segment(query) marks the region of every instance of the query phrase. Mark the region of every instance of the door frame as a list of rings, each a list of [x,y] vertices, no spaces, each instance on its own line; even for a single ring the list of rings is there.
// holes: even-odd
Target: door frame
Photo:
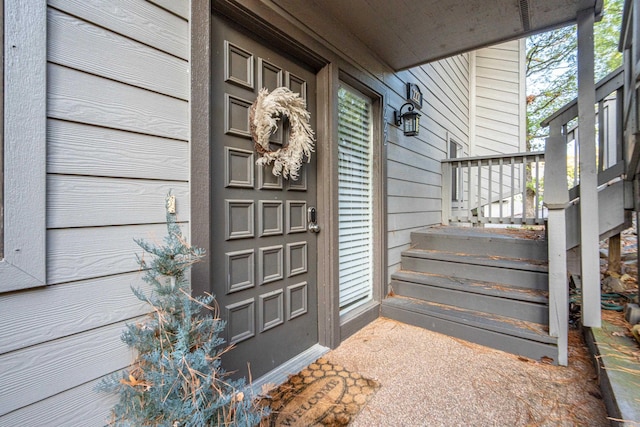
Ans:
[[[328,143],[316,143],[317,176],[324,178],[317,180],[317,207],[319,223],[323,229],[318,236],[318,267],[317,272],[318,312],[318,339],[321,346],[335,348],[348,336],[379,316],[379,304],[387,289],[386,252],[386,130],[388,123],[383,85],[362,71],[345,62],[325,46],[289,22],[274,10],[255,0],[204,0],[191,2],[191,105],[190,190],[191,194],[190,225],[191,243],[213,255],[209,219],[214,195],[210,185],[211,175],[209,144],[212,132],[209,118],[213,110],[210,100],[211,92],[211,25],[212,13],[218,13],[247,28],[273,46],[290,54],[316,71],[316,129],[317,141],[336,141],[338,132],[337,96],[340,79],[371,97],[374,104],[374,133],[379,138],[375,164],[377,171],[374,186],[379,196],[375,209],[375,243],[380,250],[375,259],[374,301],[341,321],[339,314],[338,293],[338,259],[337,148]],[[206,262],[194,265],[191,274],[192,292],[198,295],[208,291],[211,280],[210,266]]]

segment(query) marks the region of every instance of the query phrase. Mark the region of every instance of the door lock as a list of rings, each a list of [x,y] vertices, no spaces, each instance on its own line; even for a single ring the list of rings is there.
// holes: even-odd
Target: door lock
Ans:
[[[317,215],[315,207],[310,207],[308,210],[308,230],[314,233],[318,233],[320,231],[320,227],[317,223],[316,215]]]

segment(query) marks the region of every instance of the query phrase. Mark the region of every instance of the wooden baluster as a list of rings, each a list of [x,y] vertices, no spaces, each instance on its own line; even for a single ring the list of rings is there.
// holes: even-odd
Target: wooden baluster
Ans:
[[[468,195],[467,200],[468,207],[467,212],[467,220],[470,224],[472,221],[472,202],[473,198],[472,191],[472,173],[471,171],[472,167],[472,163],[469,159],[467,162],[467,191]]]
[[[478,221],[480,221],[480,219],[482,215],[481,208],[482,210],[482,175],[481,171],[482,167],[482,161],[478,159],[478,176],[477,201],[477,205],[476,209]]]
[[[536,173],[535,182],[535,199],[534,197],[535,205],[535,219],[534,223],[537,223],[539,218],[540,218],[539,214],[540,204],[540,171],[539,167],[540,159],[537,154],[535,157],[535,169]]]
[[[515,198],[514,200],[515,192],[515,158],[511,156],[510,160],[511,166],[511,184],[510,191],[511,197],[510,195],[511,203],[511,210],[510,214],[511,222],[512,224],[514,221],[515,213],[514,208],[515,210]]]
[[[490,158],[488,161],[488,196],[487,200],[488,208],[488,217],[489,219],[493,217],[492,203],[493,199],[492,184],[492,176],[493,166],[492,161]],[[490,219],[489,222],[491,222]]]
[[[527,223],[527,157],[523,155],[522,161],[522,165],[523,169],[522,173],[523,177],[522,192],[522,223],[525,224]]]
[[[499,215],[500,219],[499,222],[503,224],[503,158],[500,158],[499,161]]]

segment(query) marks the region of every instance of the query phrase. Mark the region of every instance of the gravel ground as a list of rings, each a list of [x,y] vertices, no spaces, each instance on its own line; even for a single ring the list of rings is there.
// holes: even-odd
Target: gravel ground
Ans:
[[[355,427],[388,426],[608,426],[609,422],[595,379],[595,373],[579,331],[571,331],[568,367],[551,366],[387,319],[382,318],[375,321],[352,336],[325,357],[332,362],[379,382],[383,385],[350,425]]]

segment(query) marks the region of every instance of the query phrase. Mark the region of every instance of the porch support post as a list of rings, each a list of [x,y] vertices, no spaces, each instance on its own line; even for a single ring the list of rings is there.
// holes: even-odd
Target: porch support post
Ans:
[[[594,24],[594,9],[587,9],[579,12],[577,17],[578,39],[578,119],[580,146],[579,162],[580,172],[580,231],[581,253],[582,309],[582,325],[589,327],[601,327],[601,298],[599,262],[599,226],[596,157],[595,118],[594,46],[593,28]]]
[[[566,366],[568,362],[568,324],[569,320],[568,305],[568,284],[566,258],[566,215],[565,210],[568,206],[569,198],[566,178],[567,174],[567,155],[566,144],[562,134],[562,126],[558,119],[550,123],[550,134],[546,141],[544,177],[545,184],[544,203],[548,210],[548,222],[549,296],[549,334],[558,339],[558,364]]]
[[[192,2],[190,19],[191,37],[191,124],[190,159],[191,163],[190,188],[191,195],[190,228],[190,242],[195,247],[203,248],[212,257],[211,232],[210,223],[212,202],[211,197],[211,167],[210,163],[211,109],[210,101],[211,59],[211,0],[206,0]],[[208,259],[206,262],[197,263],[191,270],[192,293],[197,296],[207,292],[212,292],[211,285],[211,263]]]

